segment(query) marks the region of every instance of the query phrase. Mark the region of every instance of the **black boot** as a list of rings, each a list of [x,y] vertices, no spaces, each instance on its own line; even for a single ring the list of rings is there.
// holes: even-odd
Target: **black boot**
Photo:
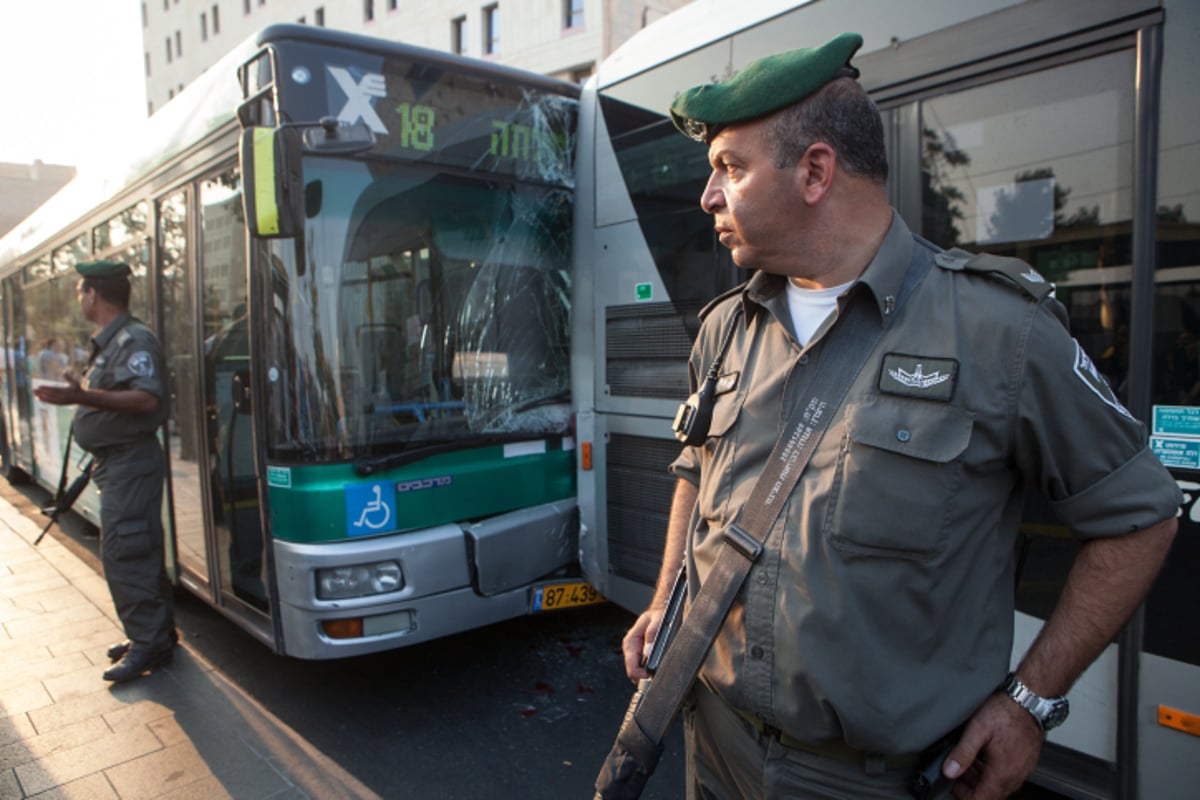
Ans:
[[[130,649],[132,645],[131,641],[127,639],[119,643],[110,646],[106,652],[107,656],[112,663],[119,661]],[[171,646],[178,644],[179,638],[177,629],[172,628],[170,635]]]
[[[145,674],[167,664],[171,661],[173,653],[173,645],[164,650],[156,652],[146,651],[129,651],[118,663],[103,673],[103,679],[115,683],[125,682],[139,678]]]

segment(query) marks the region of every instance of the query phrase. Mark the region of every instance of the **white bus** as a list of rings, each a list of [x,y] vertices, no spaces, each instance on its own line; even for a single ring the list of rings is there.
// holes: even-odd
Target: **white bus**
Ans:
[[[81,471],[79,447],[64,455],[73,408],[42,405],[31,388],[88,365],[88,327],[76,307],[74,263],[97,258],[123,259],[133,268],[133,312],[157,330],[166,353],[171,416],[162,433],[170,464],[165,518],[169,569],[174,579],[281,654],[308,659],[337,658],[404,646],[517,616],[598,600],[577,574],[573,439],[570,430],[568,334],[574,140],[578,86],[485,62],[310,26],[269,26],[231,52],[130,136],[134,156],[94,178],[85,173],[0,240],[0,320],[6,348],[0,371],[0,452],[7,475],[30,477],[49,489]],[[98,497],[90,490],[76,506],[86,518],[98,520]]]
[[[580,536],[584,574],[603,595],[635,611],[645,608],[658,572],[674,479],[666,469],[679,450],[669,425],[688,388],[687,359],[702,304],[742,280],[697,202],[709,173],[705,148],[679,135],[665,114],[676,91],[728,77],[761,55],[819,44],[844,31],[861,32],[866,43],[854,60],[883,114],[891,167],[890,198],[912,229],[938,244],[1019,256],[1052,278],[1071,313],[1074,333],[1135,415],[1148,423],[1156,450],[1186,491],[1177,543],[1144,609],[1072,690],[1072,719],[1052,734],[1032,782],[1065,796],[1083,798],[1188,798],[1200,795],[1200,600],[1191,578],[1200,556],[1200,283],[1200,4],[1192,0],[812,0],[744,0],[736,4],[699,0],[637,34],[603,63],[581,98],[577,176],[572,385],[578,407]],[[1054,602],[1076,545],[1032,506],[1014,557],[1024,561],[1017,599],[1015,656],[1022,654]]]

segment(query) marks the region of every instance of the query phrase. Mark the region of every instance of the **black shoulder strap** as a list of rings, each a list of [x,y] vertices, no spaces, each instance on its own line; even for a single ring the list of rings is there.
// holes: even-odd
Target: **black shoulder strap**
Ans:
[[[1021,290],[1036,301],[1040,301],[1049,295],[1055,287],[1027,263],[1017,258],[998,256],[987,253],[973,254],[957,248],[936,254],[934,261],[940,268],[952,271],[965,271],[983,274],[1000,280]]]

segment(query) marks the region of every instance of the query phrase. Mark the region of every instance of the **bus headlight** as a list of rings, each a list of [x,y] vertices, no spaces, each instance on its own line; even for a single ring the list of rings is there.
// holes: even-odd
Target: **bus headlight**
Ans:
[[[316,570],[317,598],[323,600],[342,599],[382,594],[397,591],[404,586],[400,566],[395,560],[369,564],[345,566]]]

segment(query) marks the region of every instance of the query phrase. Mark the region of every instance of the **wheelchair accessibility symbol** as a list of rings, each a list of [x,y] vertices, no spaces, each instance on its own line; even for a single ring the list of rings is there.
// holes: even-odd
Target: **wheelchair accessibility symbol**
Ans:
[[[349,485],[345,487],[347,536],[363,536],[395,529],[395,511],[393,487],[389,482],[364,485]]]

